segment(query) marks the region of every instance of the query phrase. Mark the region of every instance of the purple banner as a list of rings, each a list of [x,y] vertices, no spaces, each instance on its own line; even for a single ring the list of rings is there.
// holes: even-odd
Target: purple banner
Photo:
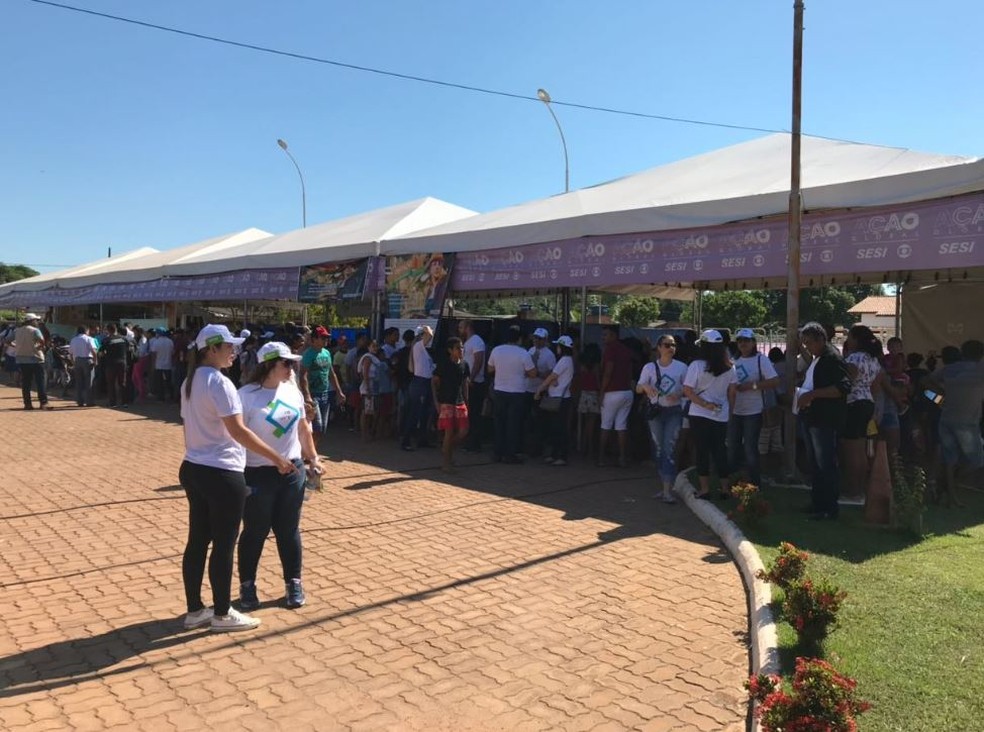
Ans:
[[[684,282],[773,278],[786,276],[788,229],[785,216],[771,219],[705,228],[580,238],[513,248],[458,253],[453,273],[453,289],[459,291],[506,288],[553,287]],[[801,237],[801,271],[804,276],[898,271],[962,269],[984,265],[984,193],[934,202],[921,202],[884,208],[804,215]]]
[[[0,298],[0,305],[16,306],[23,305],[58,305],[128,302],[191,301],[297,300],[300,269],[293,267],[231,272],[215,275],[172,278],[141,282],[106,284],[74,289],[54,289],[38,292],[14,292]]]

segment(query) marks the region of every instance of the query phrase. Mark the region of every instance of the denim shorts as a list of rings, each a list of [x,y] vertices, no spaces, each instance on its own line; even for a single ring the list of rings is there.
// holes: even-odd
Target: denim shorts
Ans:
[[[948,465],[965,464],[974,470],[984,467],[984,446],[982,442],[980,425],[973,423],[950,423],[941,421],[939,425],[939,436],[944,462]]]

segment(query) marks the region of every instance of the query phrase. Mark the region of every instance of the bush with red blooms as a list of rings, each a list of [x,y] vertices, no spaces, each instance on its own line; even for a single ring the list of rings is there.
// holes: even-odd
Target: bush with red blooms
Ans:
[[[765,732],[855,732],[857,728],[856,717],[870,708],[870,704],[856,697],[856,681],[839,673],[828,663],[819,659],[797,658],[795,672],[791,684],[783,682],[778,676],[761,674],[751,677],[745,685],[756,704],[755,714]]]
[[[782,607],[783,618],[795,629],[801,646],[811,648],[816,647],[824,641],[837,622],[837,614],[847,594],[826,580],[801,579],[791,583],[785,591],[785,596]]]
[[[799,549],[789,542],[782,542],[779,546],[779,554],[767,571],[758,571],[757,577],[773,584],[786,591],[792,583],[801,580],[805,574],[806,564],[809,558],[809,554]]]
[[[737,500],[736,508],[727,515],[730,519],[753,525],[770,514],[771,508],[769,503],[764,499],[758,486],[745,482],[735,484],[731,489],[731,493]]]

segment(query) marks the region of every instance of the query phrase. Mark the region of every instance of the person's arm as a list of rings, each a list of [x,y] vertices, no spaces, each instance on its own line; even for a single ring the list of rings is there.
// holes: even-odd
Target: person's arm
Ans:
[[[311,396],[308,381],[309,367],[304,364],[305,359],[301,359],[299,372],[298,385],[305,401],[311,400]]]
[[[738,385],[735,381],[728,385],[727,396],[729,407],[729,414],[734,414],[735,405],[738,389]]]
[[[440,377],[435,373],[431,379],[431,386],[433,402],[436,408],[440,411],[439,404],[438,396],[438,392],[440,385]]]
[[[609,360],[603,363],[603,368],[600,386],[600,391],[605,394],[612,375],[614,365],[613,361]]]
[[[473,354],[472,364],[470,366],[469,380],[474,381],[478,374],[480,374],[484,359],[485,351],[479,351]]]
[[[247,449],[273,462],[281,474],[289,474],[296,470],[292,463],[264,442],[246,426],[241,413],[239,413],[220,418],[232,438]]]
[[[640,378],[635,387],[636,394],[644,394],[647,398],[651,399],[657,396],[658,392],[655,386],[650,383],[650,376],[655,376],[655,370],[650,371],[647,364],[643,369]]]
[[[306,464],[315,469],[320,471],[320,458],[318,454],[316,444],[314,440],[311,426],[307,419],[299,420],[298,430],[298,434],[302,450],[302,458]]]
[[[329,368],[329,377],[331,381],[334,385],[334,388],[337,394],[342,394],[342,387],[340,382],[336,371],[333,364],[333,366]]]
[[[541,398],[542,394],[546,392],[549,387],[555,384],[559,381],[559,377],[555,370],[546,376],[537,390],[534,395],[535,400]]]

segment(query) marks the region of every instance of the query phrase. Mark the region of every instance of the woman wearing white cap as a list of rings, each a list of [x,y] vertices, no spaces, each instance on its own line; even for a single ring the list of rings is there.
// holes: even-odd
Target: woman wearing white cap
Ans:
[[[296,471],[294,465],[271,448],[244,424],[242,403],[234,386],[219,370],[230,367],[236,354],[234,349],[243,339],[234,338],[226,326],[209,324],[202,328],[195,341],[196,352],[190,360],[188,374],[182,386],[181,412],[185,441],[185,456],[178,474],[189,503],[189,533],[183,559],[182,571],[188,611],[183,624],[190,629],[208,625],[217,632],[250,630],[258,626],[259,620],[240,613],[230,607],[231,588],[234,552],[248,490],[245,482],[246,448],[267,458],[284,474]],[[215,607],[207,608],[200,597],[208,545],[212,543],[209,576]]]
[[[571,399],[571,384],[574,376],[573,341],[570,336],[564,335],[554,342],[559,356],[552,370],[543,380],[534,395],[535,400],[540,401],[541,411],[546,414],[549,428],[547,434],[550,454],[544,461],[554,466],[567,466],[570,437],[568,428]],[[550,400],[556,400],[549,408],[541,399],[545,390]]]
[[[726,442],[728,420],[736,398],[736,374],[720,332],[716,330],[707,330],[702,333],[700,341],[700,357],[689,365],[684,381],[684,396],[690,400],[689,420],[696,447],[697,470],[700,487],[697,498],[710,498],[709,482],[710,468],[712,460],[721,484],[720,497],[725,498],[729,496],[728,478],[729,472]]]
[[[304,462],[316,473],[321,470],[310,424],[305,417],[305,399],[299,388],[291,381],[292,367],[301,358],[280,341],[264,344],[257,352],[257,366],[250,380],[239,390],[245,424],[271,449],[295,467],[295,472],[283,474],[268,457],[247,447],[245,477],[250,493],[245,506],[243,529],[239,542],[240,609],[249,611],[260,607],[256,586],[257,569],[266,538],[272,527],[281,562],[285,587],[285,603],[288,608],[299,608],[306,602],[301,580],[302,550],[299,522],[304,498]]]
[[[677,345],[675,337],[671,334],[663,334],[657,339],[655,358],[644,366],[636,386],[636,392],[645,395],[648,401],[646,417],[651,438],[660,486],[659,500],[670,505],[676,502],[671,493],[676,474],[675,453],[677,440],[682,427],[683,419],[682,401],[687,365],[675,358]]]
[[[741,328],[736,335],[739,356],[734,365],[737,380],[735,404],[728,427],[728,455],[732,473],[741,468],[742,458],[751,484],[761,486],[761,476],[759,452],[759,439],[761,432],[767,391],[771,397],[780,380],[771,361],[758,351],[755,332],[749,328]]]

